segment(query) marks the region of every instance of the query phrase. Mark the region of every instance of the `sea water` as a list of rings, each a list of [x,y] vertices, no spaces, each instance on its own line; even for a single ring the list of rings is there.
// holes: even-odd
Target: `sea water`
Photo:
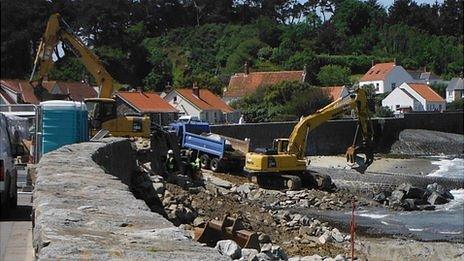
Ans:
[[[463,158],[459,158],[449,159],[443,158],[445,159],[440,159],[436,161],[432,161],[432,165],[436,165],[440,168],[438,170],[430,174],[428,175],[430,176],[441,177],[453,178],[457,178],[464,179],[464,160]]]
[[[414,235],[416,238],[426,240],[448,240],[464,242],[464,188],[449,191],[455,198],[448,203],[441,205],[436,205],[435,211],[409,211],[399,212],[386,209],[367,209],[358,211],[358,216],[372,220],[375,223],[379,223],[383,225],[383,230],[392,232],[397,231],[398,233]],[[464,180],[464,159],[460,158],[434,158],[432,164],[437,165],[439,169],[429,174],[429,176],[451,178]]]

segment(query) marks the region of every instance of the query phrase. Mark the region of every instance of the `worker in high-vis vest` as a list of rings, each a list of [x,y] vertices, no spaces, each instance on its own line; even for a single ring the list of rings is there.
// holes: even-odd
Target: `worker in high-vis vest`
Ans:
[[[199,179],[201,176],[200,159],[198,156],[195,160],[190,163],[190,164],[192,167],[192,178],[195,179]]]
[[[166,162],[166,170],[171,173],[175,171],[176,166],[175,161],[173,150],[169,149],[171,150],[168,150]]]

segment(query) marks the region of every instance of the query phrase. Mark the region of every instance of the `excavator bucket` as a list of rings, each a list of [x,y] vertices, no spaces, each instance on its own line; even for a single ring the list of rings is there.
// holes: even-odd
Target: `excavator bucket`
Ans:
[[[234,240],[237,244],[243,248],[250,248],[257,249],[259,252],[260,248],[257,233],[253,232],[243,229],[242,225],[239,219],[232,218],[226,215],[223,220],[213,220],[206,222],[204,228],[195,228],[195,240],[201,243],[205,243],[209,246],[214,247],[219,240],[229,239]]]
[[[373,160],[373,153],[367,153],[369,152],[364,153],[361,157],[360,151],[360,147],[358,146],[351,146],[347,148],[346,155],[347,163],[351,168],[356,169],[365,169],[372,164]]]

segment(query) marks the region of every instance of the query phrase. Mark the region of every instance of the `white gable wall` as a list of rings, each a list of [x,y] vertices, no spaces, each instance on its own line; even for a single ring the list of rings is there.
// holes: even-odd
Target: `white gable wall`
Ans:
[[[384,88],[382,93],[389,92],[398,87],[402,84],[408,82],[413,82],[414,80],[410,74],[401,66],[394,66],[393,68],[388,74],[385,79],[384,84]]]
[[[394,112],[400,107],[410,107],[415,111],[420,111],[422,110],[422,106],[416,101],[408,95],[401,89],[400,88],[396,88],[382,100],[382,106],[387,107],[392,111]]]
[[[446,101],[440,102],[434,102],[428,101],[425,99],[415,91],[406,83],[405,83],[400,86],[400,87],[405,89],[418,100],[423,108],[424,111],[438,111],[445,110],[446,106]]]
[[[199,118],[200,118],[201,110],[194,106],[187,100],[180,96],[176,91],[172,91],[165,96],[164,99],[166,101],[171,105],[178,110],[179,110],[180,115],[184,115],[195,116]]]
[[[397,88],[398,87],[403,83],[408,82],[412,82],[414,81],[411,75],[401,66],[394,66],[390,72],[387,75],[384,80],[367,81],[363,81],[358,84],[361,86],[371,84],[375,85],[376,94],[379,94],[392,91],[395,88],[391,88],[393,87]]]
[[[200,120],[209,122],[210,123],[220,123],[224,122],[225,117],[220,109],[215,110],[202,110],[193,105],[191,102],[184,98],[175,91],[172,91],[164,96],[163,99],[167,101],[171,105],[179,111],[180,115],[184,115],[195,116],[199,118]]]

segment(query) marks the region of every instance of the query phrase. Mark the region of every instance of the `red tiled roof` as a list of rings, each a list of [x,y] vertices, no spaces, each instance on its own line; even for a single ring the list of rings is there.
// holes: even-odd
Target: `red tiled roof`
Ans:
[[[77,82],[69,82],[49,81],[45,82],[44,80],[43,85],[47,90],[51,90],[55,84],[57,84],[63,94],[69,94],[69,95],[73,101],[82,101],[87,98],[93,98],[97,97],[97,93],[93,87],[91,85],[83,83]]]
[[[389,63],[382,63],[376,64],[369,69],[369,71],[358,81],[377,81],[384,80],[385,78],[395,65],[394,61]]]
[[[248,74],[242,73],[237,73],[231,77],[227,89],[224,93],[224,97],[242,97],[246,95],[254,92],[257,88],[261,86],[272,85],[280,83],[286,81],[297,81],[302,82],[304,79],[304,71],[278,71],[276,72],[252,72]]]
[[[227,113],[229,112],[233,112],[233,109],[224,102],[224,101],[207,89],[199,89],[199,97],[193,94],[193,90],[184,88],[182,89],[175,89],[178,93],[197,107],[203,110],[209,110],[218,109],[222,111]]]
[[[327,92],[334,101],[341,97],[342,92],[345,87],[343,86],[332,86],[330,87],[323,87],[323,90]]]
[[[72,82],[50,81],[44,81],[41,85],[50,92],[56,84],[59,87],[62,94],[69,94],[72,100],[77,101],[82,101],[86,98],[92,98],[97,97],[97,93],[90,85],[78,82]],[[33,86],[26,80],[9,79],[5,79],[0,81],[2,86],[20,94],[22,99],[24,103],[36,104],[40,103],[39,99],[35,96]]]
[[[445,100],[431,88],[428,85],[420,83],[407,83],[408,87],[409,86],[422,97],[427,101],[434,102],[445,102]]]
[[[158,94],[150,92],[126,92],[118,91],[116,95],[133,107],[142,113],[157,112],[179,112],[167,102],[161,98]]]

